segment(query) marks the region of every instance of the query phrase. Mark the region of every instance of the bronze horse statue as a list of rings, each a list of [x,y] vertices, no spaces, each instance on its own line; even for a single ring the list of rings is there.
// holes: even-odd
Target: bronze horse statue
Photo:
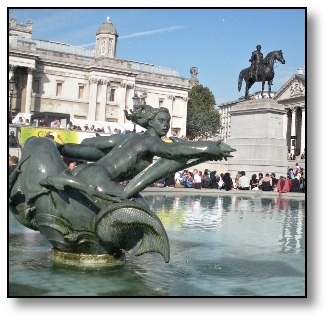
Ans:
[[[245,99],[249,99],[249,90],[255,82],[262,82],[262,86],[261,95],[263,96],[264,87],[266,81],[268,82],[269,96],[270,98],[271,87],[274,76],[274,63],[276,60],[285,65],[285,60],[283,56],[282,50],[276,50],[278,51],[273,51],[267,54],[263,61],[260,65],[258,69],[257,80],[252,72],[251,74],[251,67],[246,68],[242,70],[239,75],[238,82],[238,89],[240,93],[243,80],[244,80],[246,84],[245,95]]]

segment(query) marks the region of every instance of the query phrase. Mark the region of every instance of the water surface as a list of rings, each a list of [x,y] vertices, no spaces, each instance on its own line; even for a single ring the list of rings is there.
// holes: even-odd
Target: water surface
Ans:
[[[136,257],[133,250],[127,253],[125,263],[109,268],[91,270],[54,264],[49,257],[52,246],[41,234],[24,227],[13,216],[9,216],[9,297],[36,296],[195,296],[305,296],[305,201],[293,199],[261,198],[255,199],[243,196],[217,196],[183,195],[171,194],[144,196],[163,223],[170,241],[171,255],[170,262],[166,264],[159,254],[151,253]]]

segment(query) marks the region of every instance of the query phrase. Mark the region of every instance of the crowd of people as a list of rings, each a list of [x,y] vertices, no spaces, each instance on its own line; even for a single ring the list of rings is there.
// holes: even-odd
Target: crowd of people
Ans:
[[[82,131],[88,131],[92,132],[112,134],[130,133],[133,131],[129,130],[122,130],[119,128],[113,128],[112,130],[110,126],[104,127],[97,127],[93,124],[90,125],[86,124],[84,126],[74,125],[72,121],[71,121],[67,124],[66,128],[67,130]],[[39,119],[38,122],[36,120],[30,121],[30,119],[25,119],[24,121],[23,117],[19,117],[14,124],[23,126],[40,127],[47,127],[47,126],[43,118]],[[61,123],[60,119],[56,118],[50,123],[50,128],[52,128],[65,129]]]
[[[186,169],[175,173],[164,178],[153,184],[155,186],[180,188],[211,189],[218,189],[227,191],[234,190],[252,190],[273,191],[281,193],[290,192],[305,192],[305,170],[296,163],[295,168],[289,168],[284,176],[276,177],[275,173],[264,173],[252,174],[251,179],[247,176],[245,171],[238,171],[234,179],[229,172],[217,174],[217,172],[206,169],[202,171],[196,168],[192,170]],[[121,130],[116,128],[112,130],[110,126],[101,129],[97,128],[93,125],[89,127],[87,123],[82,129],[69,122],[66,129],[73,130],[104,132],[110,134],[121,134]],[[81,161],[69,160],[65,159],[64,161],[69,169],[74,168]],[[10,173],[17,163],[17,157],[13,156],[9,158]],[[51,128],[62,128],[61,123],[59,119],[55,118],[51,123]],[[19,117],[17,124],[30,125],[30,120]],[[46,126],[44,120],[40,119],[37,126]],[[181,140],[191,140],[182,135]],[[132,132],[128,130],[124,133]],[[126,185],[128,183],[122,183]]]
[[[119,129],[117,128],[111,129],[111,127],[110,126],[98,128],[94,125],[93,124],[89,126],[90,125],[86,124],[82,127],[75,125],[70,121],[67,126],[68,131],[69,130],[80,131],[85,131],[98,132],[112,134],[119,134],[123,133],[119,127]],[[128,130],[123,131],[126,133],[130,133],[132,131]]]
[[[281,193],[292,192],[300,192],[305,193],[306,184],[305,177],[305,170],[296,163],[295,169],[289,168],[286,175],[276,178],[275,173],[265,173],[252,174],[251,179],[247,176],[245,171],[238,171],[234,179],[229,172],[217,174],[217,172],[206,169],[203,172],[197,169],[180,171],[159,180],[152,186],[159,187],[209,189],[216,189],[228,191],[233,190],[253,190],[272,191]],[[83,162],[68,158],[63,158],[63,160],[69,170],[70,170]],[[18,163],[18,156],[9,156],[9,176]],[[129,184],[126,182],[122,182],[123,185]]]
[[[233,179],[229,172],[217,174],[217,172],[206,169],[203,172],[197,169],[180,171],[161,180],[154,184],[154,186],[164,187],[206,189],[217,189],[229,191],[232,190],[253,190],[272,191],[281,193],[292,192],[301,192],[305,193],[305,170],[296,163],[295,169],[289,168],[284,176],[276,177],[275,173],[264,173],[252,174],[251,179],[247,176],[245,171],[239,171]]]
[[[109,125],[105,127],[97,127],[93,124],[90,125],[86,124],[83,126],[75,125],[71,120],[66,127],[67,130],[82,131],[87,131],[101,133],[113,134],[130,133],[135,132],[127,129],[123,130],[119,128],[115,128],[111,129]],[[36,120],[30,121],[30,119],[23,119],[23,117],[19,117],[14,124],[18,125],[36,127],[47,127],[47,126],[43,118],[39,119],[38,122]],[[177,133],[173,133],[171,136],[178,137],[182,140],[186,140],[195,141],[201,140],[203,138],[197,137],[188,137],[183,134],[180,138]],[[60,119],[56,118],[51,122],[50,127],[53,128],[65,129],[61,123]]]
[[[126,130],[122,131],[121,130],[120,128],[115,128],[113,129],[112,130],[110,126],[100,128],[95,126],[94,124],[90,125],[86,124],[84,126],[74,125],[72,121],[71,121],[67,124],[66,128],[67,130],[82,131],[87,131],[100,133],[115,134],[128,133],[132,132],[130,130]],[[55,119],[51,124],[51,128],[62,128],[61,124],[59,119]]]

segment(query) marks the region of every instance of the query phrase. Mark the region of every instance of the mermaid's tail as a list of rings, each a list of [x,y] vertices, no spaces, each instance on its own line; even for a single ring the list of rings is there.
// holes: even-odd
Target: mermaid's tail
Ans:
[[[160,220],[152,211],[133,201],[128,200],[123,203],[118,203],[112,204],[102,209],[97,216],[95,230],[96,234],[104,243],[108,244],[112,247],[127,250],[134,248],[139,241],[142,240],[140,245],[135,254],[137,256],[141,255],[147,252],[157,252],[162,255],[166,263],[170,261],[170,250],[169,241],[165,230]]]

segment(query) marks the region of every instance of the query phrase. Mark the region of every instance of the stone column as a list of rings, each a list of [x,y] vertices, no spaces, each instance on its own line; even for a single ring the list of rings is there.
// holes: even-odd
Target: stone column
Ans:
[[[171,117],[171,126],[169,130],[171,132],[166,135],[168,136],[173,135],[172,130],[173,127],[174,129],[173,120],[174,120],[173,115],[174,115],[173,106],[174,99],[175,99],[173,95],[167,95],[167,97],[168,101],[166,106],[168,109],[170,113]]]
[[[26,91],[26,96],[25,113],[31,114],[31,101],[32,89],[32,85],[33,71],[36,70],[32,68],[28,68],[27,86]]]
[[[135,84],[131,82],[127,82],[126,85],[126,97],[125,101],[126,103],[125,108],[130,114],[129,110],[132,109],[133,109],[133,102],[132,98],[134,97],[135,88]],[[127,120],[124,113],[123,114],[123,122],[126,123],[131,123],[131,121]]]
[[[297,107],[293,107],[292,110],[292,117],[291,132],[291,136],[296,136],[296,113]],[[292,144],[292,140],[294,139],[291,139],[291,153],[294,154],[295,152],[296,144],[294,147]]]
[[[12,79],[14,75],[14,71],[16,67],[15,65],[10,64],[9,67],[9,80],[11,80]]]
[[[305,147],[305,107],[302,107],[302,116],[301,133],[301,148],[300,153],[302,154],[303,151]]]
[[[107,80],[100,80],[99,83],[101,84],[100,99],[99,117],[99,119],[97,120],[104,121],[106,120],[106,104],[107,86]]]
[[[13,103],[13,96],[14,90],[11,90],[10,87],[8,87],[9,91],[9,119],[11,123],[12,119]],[[16,67],[15,65],[11,65],[10,63],[9,68],[9,81],[14,80],[14,71]]]
[[[9,68],[9,81],[14,79],[14,71],[16,67],[15,65],[11,65],[10,63]],[[9,87],[9,97],[11,97],[12,93],[12,92]]]
[[[284,115],[283,116],[283,138],[287,140],[287,133],[288,119],[288,115],[287,111],[288,112],[286,108]]]
[[[183,114],[182,121],[182,125],[181,130],[179,135],[181,136],[184,135],[186,136],[187,117],[187,104],[188,98],[186,95],[184,98],[183,96],[182,111],[186,112],[184,113]]]
[[[98,79],[94,78],[91,78],[89,81],[90,85],[89,102],[89,106],[88,119],[91,120],[95,120],[96,116],[96,109],[97,93]]]
[[[120,84],[120,88],[117,89],[117,92],[119,92],[119,95],[117,95],[117,103],[118,103],[120,107],[119,114],[119,119],[118,117],[119,123],[125,123],[126,121],[124,112],[121,110],[128,110],[129,113],[129,110],[127,106],[127,99],[128,101],[127,94],[127,83],[126,81],[122,81]]]

